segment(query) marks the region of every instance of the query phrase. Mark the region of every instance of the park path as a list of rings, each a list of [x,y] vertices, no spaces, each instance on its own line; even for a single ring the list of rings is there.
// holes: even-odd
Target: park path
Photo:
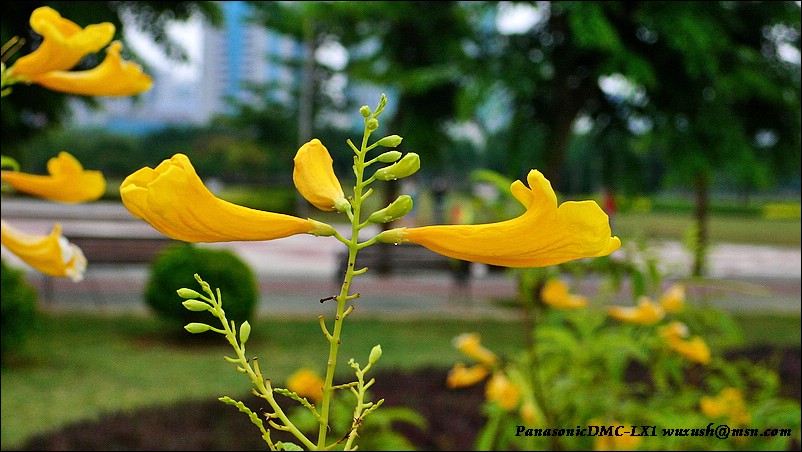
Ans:
[[[457,286],[449,273],[439,272],[385,276],[368,273],[355,280],[352,290],[361,293],[357,310],[368,315],[476,317],[508,317],[516,315],[510,309],[499,307],[495,301],[515,297],[516,281],[503,271],[489,271],[487,267],[475,263],[469,286]],[[260,313],[279,316],[307,315],[321,312],[320,299],[339,292],[337,254],[344,248],[336,239],[299,235],[279,240],[260,242],[231,242],[202,245],[232,250],[253,268],[260,285]],[[799,313],[802,260],[801,248],[773,247],[736,244],[711,245],[708,262],[709,284],[695,286],[694,293],[729,310],[763,310],[767,312]],[[76,284],[68,280],[48,278],[31,271],[30,280],[39,288],[49,309],[90,309],[108,312],[148,312],[142,297],[147,278],[146,265],[90,263],[84,281]],[[94,203],[92,209],[34,201],[3,200],[3,218],[27,232],[48,233],[54,222],[62,223],[65,232],[91,229],[101,235],[121,235],[145,236],[158,233],[143,221],[134,219],[119,203]],[[649,245],[670,280],[685,277],[691,264],[691,256],[679,242],[656,242]],[[3,257],[15,265],[27,267],[3,248]],[[622,256],[628,251],[623,248],[612,255]],[[595,290],[591,280],[588,291]]]

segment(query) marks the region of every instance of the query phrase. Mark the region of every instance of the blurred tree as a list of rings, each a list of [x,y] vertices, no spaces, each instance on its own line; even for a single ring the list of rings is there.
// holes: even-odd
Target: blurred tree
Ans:
[[[772,2],[312,2],[289,6],[284,2],[253,2],[260,12],[260,23],[311,44],[311,52],[326,42],[336,42],[348,49],[347,75],[394,89],[399,111],[390,127],[405,137],[405,147],[418,151],[431,167],[455,166],[444,126],[457,120],[478,126],[488,144],[476,160],[511,177],[519,177],[532,166],[538,166],[558,190],[566,190],[568,151],[574,149],[586,156],[585,170],[575,171],[583,158],[574,158],[573,172],[596,179],[594,190],[604,185],[616,190],[654,188],[660,181],[691,188],[696,195],[697,253],[692,273],[702,275],[707,237],[708,194],[712,178],[725,172],[742,189],[766,187],[790,175],[798,176],[800,165],[800,5],[793,1]],[[503,18],[530,18],[529,24],[508,30],[498,25]]]
[[[112,22],[116,28],[115,39],[125,41],[123,28],[126,23],[134,25],[153,38],[169,58],[179,61],[185,61],[187,57],[185,50],[168,35],[166,26],[173,20],[186,21],[194,14],[199,14],[216,27],[222,21],[218,4],[211,1],[60,1],[49,2],[28,1],[9,1],[1,3],[0,38],[3,44],[15,35],[25,39],[25,45],[13,55],[3,55],[3,63],[12,64],[17,58],[30,52],[39,45],[41,37],[30,29],[29,19],[32,11],[40,6],[49,6],[57,10],[64,17],[82,26],[103,22]],[[39,132],[60,126],[67,113],[67,95],[33,86],[14,85],[14,94],[2,98],[2,131],[3,153],[13,157],[24,164],[26,159],[17,150],[19,144]],[[127,58],[148,67],[129,45],[125,45],[123,54]],[[90,55],[76,69],[96,64],[103,55]],[[95,105],[95,98],[77,96],[90,105]]]

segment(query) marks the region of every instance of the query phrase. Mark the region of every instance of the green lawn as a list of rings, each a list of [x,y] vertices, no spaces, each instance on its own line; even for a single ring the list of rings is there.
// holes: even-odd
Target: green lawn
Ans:
[[[759,217],[714,214],[710,216],[709,233],[711,244],[724,243],[760,244],[774,246],[788,246],[799,247],[802,242],[801,236],[802,226],[799,219],[772,220]],[[613,220],[613,233],[622,238],[646,238],[651,239],[684,240],[686,233],[696,224],[690,213],[641,213],[629,212],[616,215]]]
[[[249,381],[222,358],[231,351],[223,337],[214,335],[202,343],[188,341],[188,333],[165,332],[163,324],[149,318],[127,316],[109,317],[50,315],[39,319],[28,344],[2,372],[2,449],[12,449],[30,435],[84,419],[96,419],[105,412],[130,410],[151,404],[164,404],[187,399],[214,399],[223,395],[238,397],[250,390]],[[371,348],[380,342],[384,352],[378,368],[418,368],[431,365],[447,367],[464,358],[451,346],[451,338],[462,332],[475,331],[481,334],[484,345],[502,355],[510,355],[521,345],[524,337],[521,325],[516,322],[493,320],[410,320],[396,321],[355,317],[347,321],[340,355],[344,365],[350,357],[364,364]],[[319,359],[327,350],[317,321],[276,320],[255,323],[249,346],[249,353],[259,357],[262,368],[278,386],[298,367],[307,366],[322,372]],[[798,345],[800,340],[799,317],[767,316],[748,316],[734,319],[742,326],[746,343],[768,343],[787,346]]]

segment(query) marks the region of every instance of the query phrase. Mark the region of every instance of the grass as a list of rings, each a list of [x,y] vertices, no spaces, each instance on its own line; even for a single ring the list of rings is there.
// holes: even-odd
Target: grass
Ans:
[[[250,391],[249,380],[221,358],[232,351],[222,336],[209,334],[211,340],[198,341],[182,332],[165,331],[164,324],[152,318],[133,316],[104,317],[74,315],[44,315],[38,321],[27,344],[2,371],[2,450],[19,447],[30,435],[58,428],[74,421],[99,418],[106,412],[131,410],[150,405],[161,405],[189,399],[212,399],[225,395],[237,397]],[[500,320],[396,320],[361,318],[350,318],[344,335],[340,356],[344,364],[351,357],[364,365],[371,348],[380,342],[384,352],[379,368],[399,368],[412,369],[430,366],[447,367],[464,358],[451,346],[451,339],[461,332],[474,331],[481,333],[484,345],[502,355],[511,355],[521,345],[524,335],[520,323]],[[249,345],[249,352],[259,357],[262,368],[278,387],[296,369],[307,366],[322,372],[316,359],[327,351],[317,321],[273,320],[255,322]],[[799,317],[742,314],[734,319],[741,328],[745,344],[771,344],[781,346],[798,346],[800,340]]]
[[[799,247],[802,242],[801,235],[802,227],[799,219],[779,219],[775,220],[752,216],[740,216],[713,214],[709,220],[709,235],[711,244],[728,243],[753,244],[775,246],[790,246]],[[648,213],[622,212],[613,219],[614,233],[620,237],[634,238],[643,237],[652,239],[684,241],[686,235],[696,223],[691,214],[652,212]]]

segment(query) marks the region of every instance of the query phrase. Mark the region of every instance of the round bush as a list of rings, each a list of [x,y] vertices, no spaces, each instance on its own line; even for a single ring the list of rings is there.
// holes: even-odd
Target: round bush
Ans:
[[[33,325],[36,315],[36,304],[38,296],[35,288],[25,279],[23,271],[7,265],[4,260],[0,260],[1,273],[0,288],[1,296],[0,329],[1,361],[5,363],[9,352],[18,349],[25,341]]]
[[[148,306],[156,313],[167,320],[181,322],[181,327],[188,323],[199,322],[219,327],[219,322],[209,311],[193,312],[186,309],[176,291],[182,288],[192,289],[206,296],[193,274],[198,274],[215,292],[218,287],[222,295],[223,308],[229,321],[234,320],[238,325],[243,321],[251,319],[258,301],[258,294],[256,280],[253,270],[241,259],[231,251],[205,248],[188,243],[178,243],[170,246],[161,251],[151,263],[149,277],[145,290],[145,299]]]

